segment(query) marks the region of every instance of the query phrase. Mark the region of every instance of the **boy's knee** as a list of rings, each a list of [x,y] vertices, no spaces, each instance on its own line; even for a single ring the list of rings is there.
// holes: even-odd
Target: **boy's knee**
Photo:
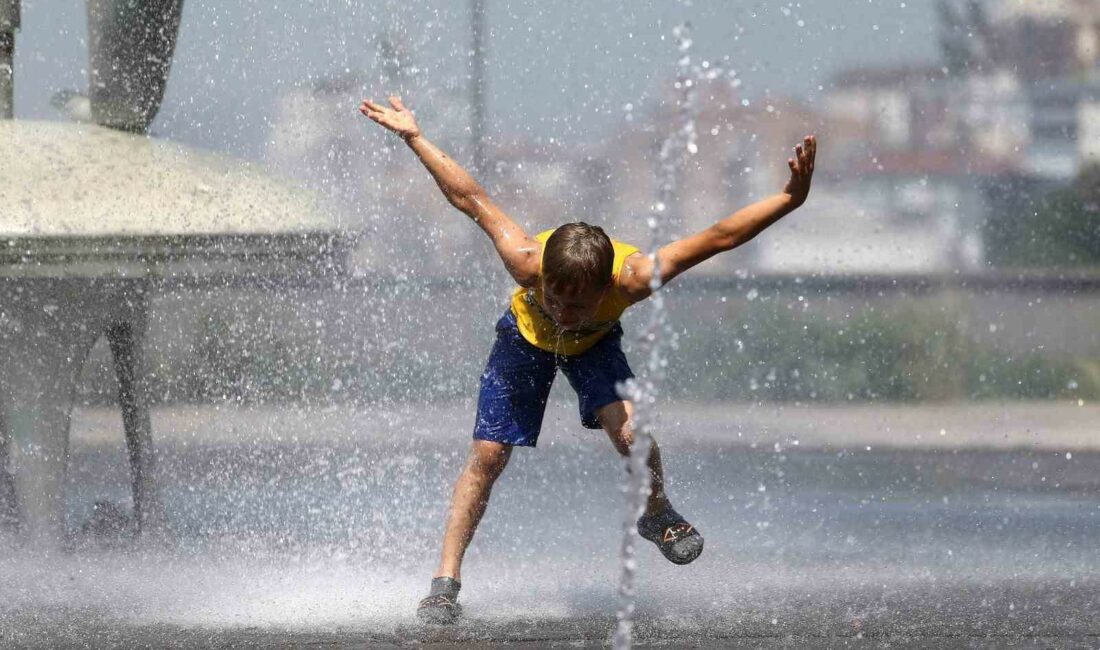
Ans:
[[[628,452],[634,438],[632,425],[633,407],[632,403],[624,400],[607,405],[596,411],[600,424],[615,445],[617,450],[624,454]]]
[[[632,401],[622,400],[605,405],[595,411],[597,418],[604,430],[610,433],[628,428],[634,412]]]
[[[494,479],[503,471],[510,457],[512,446],[489,441],[475,440],[471,450],[468,465],[468,469],[485,478]]]

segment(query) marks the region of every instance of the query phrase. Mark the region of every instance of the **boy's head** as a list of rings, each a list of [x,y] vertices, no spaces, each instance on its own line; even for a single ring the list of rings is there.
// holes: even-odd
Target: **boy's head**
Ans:
[[[564,224],[554,231],[544,245],[542,264],[542,277],[545,306],[558,325],[566,329],[578,326],[592,318],[611,284],[614,250],[610,239],[602,229],[582,222]]]

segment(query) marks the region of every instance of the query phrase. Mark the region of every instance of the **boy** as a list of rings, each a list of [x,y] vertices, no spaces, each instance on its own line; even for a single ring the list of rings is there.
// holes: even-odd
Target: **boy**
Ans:
[[[651,295],[651,279],[658,269],[651,258],[632,246],[611,240],[600,228],[581,223],[568,224],[531,238],[489,198],[482,187],[462,168],[423,136],[414,118],[398,97],[389,97],[391,108],[364,99],[359,111],[404,139],[433,177],[449,202],[476,222],[491,239],[506,268],[518,284],[509,309],[496,325],[497,338],[481,381],[473,443],[465,466],[456,483],[447,519],[440,562],[428,595],[418,604],[418,617],[431,623],[453,623],[459,615],[460,563],[487,505],[493,484],[506,466],[514,446],[535,446],[549,391],[557,369],[561,369],[578,395],[582,422],[586,428],[604,428],[618,452],[626,457],[633,442],[632,403],[618,396],[615,385],[633,376],[620,347],[619,316],[627,307]],[[662,285],[715,254],[741,245],[804,202],[809,191],[816,150],[815,137],[807,136],[787,162],[792,176],[781,193],[745,207],[702,232],[662,247],[656,255]],[[699,556],[704,545],[701,534],[673,509],[664,491],[660,453],[655,441],[648,459],[652,489],[645,512],[638,522],[638,531],[674,563],[687,564]]]

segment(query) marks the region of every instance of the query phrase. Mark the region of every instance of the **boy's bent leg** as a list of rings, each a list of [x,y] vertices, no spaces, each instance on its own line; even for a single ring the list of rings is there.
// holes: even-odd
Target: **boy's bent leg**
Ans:
[[[663,471],[658,443],[653,439],[647,463],[651,478],[651,491],[645,513],[637,521],[638,532],[644,538],[654,543],[667,559],[676,564],[686,564],[695,560],[703,550],[703,538],[697,530],[673,509],[664,491]],[[623,400],[606,405],[596,411],[600,423],[621,455],[627,456],[634,442],[633,417],[633,403]]]
[[[460,568],[464,554],[486,509],[493,484],[506,466],[512,451],[513,446],[485,440],[474,440],[466,463],[455,484],[447,519],[440,563],[434,577],[449,577],[460,581]]]
[[[600,424],[607,434],[618,453],[624,457],[628,456],[634,441],[633,419],[634,407],[631,401],[624,400],[614,402],[600,408],[595,412]],[[659,447],[655,439],[653,439],[647,463],[650,472],[651,490],[648,500],[645,515],[659,513],[670,505],[664,490],[664,478]]]

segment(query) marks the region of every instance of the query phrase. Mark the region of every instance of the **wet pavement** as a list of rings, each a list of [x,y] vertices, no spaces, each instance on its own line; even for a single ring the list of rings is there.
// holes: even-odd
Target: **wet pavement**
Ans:
[[[422,417],[339,418],[330,411],[315,411],[309,428],[238,414],[212,426],[229,430],[162,436],[159,444],[168,528],[161,539],[134,540],[85,526],[98,500],[128,508],[121,436],[76,436],[69,499],[73,547],[60,553],[18,547],[0,561],[0,645],[22,647],[357,645],[375,647],[433,644],[468,647],[581,647],[607,644],[615,623],[622,466],[601,433],[582,430],[567,407],[550,411],[538,450],[518,450],[499,484],[464,568],[462,598],[467,618],[453,629],[420,626],[412,613],[433,571],[446,501],[467,447],[466,422],[441,422]],[[1054,445],[1017,448],[893,448],[859,444],[858,434],[828,446],[781,436],[771,441],[714,435],[728,425],[712,412],[686,410],[675,417],[683,431],[707,431],[706,435],[666,435],[665,460],[673,502],[708,539],[701,559],[686,567],[672,566],[647,544],[640,553],[637,641],[646,647],[1100,647],[1100,452],[1078,446],[1071,452]]]

